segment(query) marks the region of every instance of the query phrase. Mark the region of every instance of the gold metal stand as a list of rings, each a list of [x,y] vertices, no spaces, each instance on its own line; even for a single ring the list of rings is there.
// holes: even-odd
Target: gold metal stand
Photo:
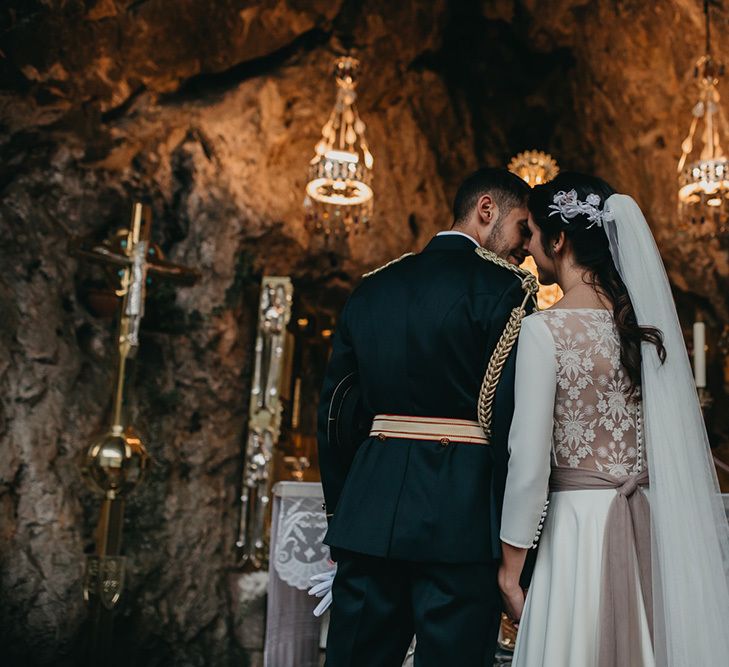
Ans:
[[[130,229],[117,233],[114,243],[88,245],[78,241],[73,249],[76,255],[118,268],[119,286],[114,293],[122,299],[117,339],[118,352],[114,386],[111,422],[109,428],[90,443],[84,457],[83,473],[91,488],[103,496],[99,520],[96,531],[96,554],[87,557],[84,585],[84,598],[89,605],[91,626],[88,660],[89,664],[105,664],[110,658],[114,611],[123,595],[125,574],[125,560],[122,554],[122,531],[124,511],[124,498],[140,481],[149,463],[149,457],[143,442],[132,426],[125,423],[124,402],[128,360],[135,357],[139,344],[140,323],[143,317],[148,274],[154,274],[184,284],[193,284],[200,275],[196,271],[164,261],[157,247],[150,243],[151,223],[151,210],[140,203],[134,203]]]

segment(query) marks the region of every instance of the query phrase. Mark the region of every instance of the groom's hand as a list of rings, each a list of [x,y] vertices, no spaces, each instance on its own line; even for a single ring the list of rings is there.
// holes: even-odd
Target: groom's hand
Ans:
[[[498,583],[504,604],[506,614],[507,614],[517,627],[522,615],[525,599],[525,594],[519,583],[519,577],[514,575],[506,568],[502,566],[499,570],[498,577]]]

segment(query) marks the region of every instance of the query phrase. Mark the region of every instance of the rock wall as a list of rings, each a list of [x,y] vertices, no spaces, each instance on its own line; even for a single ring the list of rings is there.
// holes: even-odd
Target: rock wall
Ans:
[[[104,419],[111,377],[113,322],[93,315],[84,293],[94,271],[67,253],[71,235],[103,235],[125,223],[132,198],[142,196],[154,207],[154,237],[172,260],[199,268],[204,278],[192,288],[157,287],[150,293],[134,384],[133,420],[142,427],[155,464],[129,500],[124,539],[130,567],[127,598],[117,622],[120,664],[255,665],[255,619],[239,577],[233,550],[259,279],[262,274],[292,275],[296,285],[335,304],[363,271],[426,243],[434,232],[449,223],[449,203],[461,178],[480,163],[503,164],[518,150],[534,147],[550,150],[563,166],[597,171],[622,190],[634,193],[651,217],[683,304],[702,303],[716,327],[728,321],[726,249],[678,243],[672,235],[674,167],[692,103],[681,91],[702,42],[700,9],[695,2],[475,2],[267,0],[246,3],[196,0],[10,0],[0,12],[2,41],[0,59],[0,392],[0,538],[0,640],[11,663],[77,665],[83,647],[85,610],[81,597],[83,554],[91,551],[99,503],[79,478],[78,455]],[[359,104],[375,159],[376,220],[373,232],[329,248],[303,230],[302,197],[308,161],[334,97],[329,71],[340,41],[353,40],[363,62]]]

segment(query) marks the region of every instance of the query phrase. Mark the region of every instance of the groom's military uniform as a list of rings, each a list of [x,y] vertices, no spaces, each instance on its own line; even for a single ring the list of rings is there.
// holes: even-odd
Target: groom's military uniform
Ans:
[[[319,413],[319,460],[329,525],[326,540],[338,565],[327,649],[328,667],[379,667],[400,665],[414,631],[418,641],[418,664],[423,667],[481,667],[494,654],[500,607],[496,576],[499,553],[499,517],[507,464],[507,438],[513,410],[513,353],[508,358],[495,396],[490,444],[480,443],[472,427],[477,427],[477,404],[485,371],[513,309],[523,304],[525,295],[519,275],[478,255],[475,242],[459,233],[436,235],[421,253],[405,257],[366,277],[349,298],[341,314],[322,391]],[[356,451],[347,451],[346,437],[356,438]],[[452,437],[433,436],[439,429]],[[366,427],[358,438],[357,425]]]

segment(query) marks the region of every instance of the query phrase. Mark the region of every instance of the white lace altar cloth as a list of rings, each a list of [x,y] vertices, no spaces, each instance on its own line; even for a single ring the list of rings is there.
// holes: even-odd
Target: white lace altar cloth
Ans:
[[[300,590],[307,590],[311,585],[311,576],[331,570],[328,547],[322,542],[327,529],[325,513],[322,509],[323,497],[320,484],[300,482],[284,482],[277,484],[274,493],[281,499],[275,527],[275,550],[273,554],[273,567],[283,581]]]
[[[328,547],[321,543],[327,527],[325,514],[322,509],[323,495],[321,484],[302,482],[280,482],[274,486],[270,550],[269,554],[270,570],[268,586],[266,632],[264,655],[264,667],[319,667],[319,647],[321,620],[311,613],[320,600],[307,594],[311,576],[331,568]]]

